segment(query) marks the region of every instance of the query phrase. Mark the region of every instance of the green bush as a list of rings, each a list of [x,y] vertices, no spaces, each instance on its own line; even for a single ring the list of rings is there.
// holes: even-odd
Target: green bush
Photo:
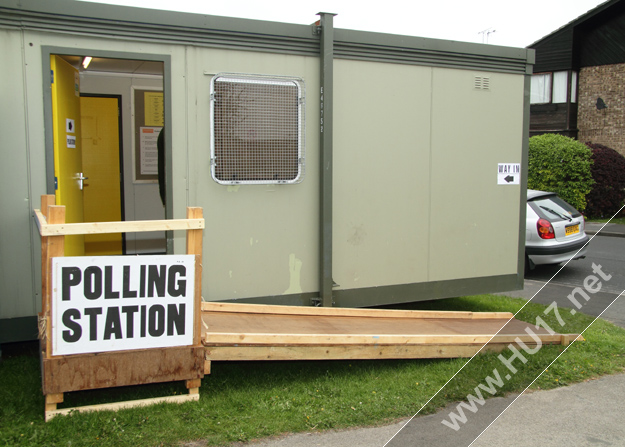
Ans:
[[[586,196],[591,190],[594,183],[591,172],[592,162],[592,151],[583,143],[561,135],[553,134],[545,134],[529,138],[528,169],[528,188],[532,189],[555,192],[562,198],[580,211],[584,211],[586,207]]]

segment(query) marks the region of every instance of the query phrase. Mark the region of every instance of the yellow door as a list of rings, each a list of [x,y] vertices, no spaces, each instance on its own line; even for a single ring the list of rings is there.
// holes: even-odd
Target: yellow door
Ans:
[[[81,148],[80,102],[79,79],[79,71],[58,56],[51,54],[52,86],[51,84],[52,98],[54,138],[54,163],[56,204],[66,206],[66,222],[70,223],[83,222],[83,179]],[[84,254],[84,236],[65,236],[65,256],[80,256]]]
[[[109,222],[122,220],[121,205],[120,157],[119,136],[119,122],[118,99],[109,97],[84,97],[80,98],[81,108],[82,160],[83,172],[89,172],[89,178],[85,182],[84,195],[84,222]],[[122,236],[120,232],[115,234],[85,235],[85,255],[122,255]]]

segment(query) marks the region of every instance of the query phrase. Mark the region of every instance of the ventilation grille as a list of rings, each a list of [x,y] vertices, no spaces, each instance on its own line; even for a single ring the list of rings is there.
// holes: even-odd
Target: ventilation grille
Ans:
[[[293,79],[255,77],[241,75],[218,75],[212,80],[211,99],[212,120],[211,145],[212,175],[216,182],[224,184],[257,183],[296,183],[302,180],[303,168],[303,94],[302,81]]]
[[[490,90],[490,77],[486,76],[475,76],[474,83],[474,88],[477,90]]]

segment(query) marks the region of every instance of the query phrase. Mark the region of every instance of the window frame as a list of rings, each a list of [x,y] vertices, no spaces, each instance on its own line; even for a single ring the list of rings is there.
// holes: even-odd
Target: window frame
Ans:
[[[548,88],[549,90],[546,96],[547,101],[534,102],[533,97],[534,95],[532,89],[530,89],[530,105],[562,104],[572,104],[577,103],[577,96],[578,86],[577,86],[579,75],[577,71],[573,70],[558,70],[558,71],[534,73],[532,75],[532,81],[539,76],[544,76],[549,82]],[[561,101],[555,102],[554,99],[556,88],[555,83],[557,73],[566,73],[566,85],[561,89],[560,93],[564,93],[566,97],[565,101]]]
[[[211,175],[214,181],[222,185],[263,184],[297,184],[303,180],[305,169],[305,87],[304,80],[298,77],[234,73],[218,73],[212,77],[210,85],[210,152]],[[215,84],[220,81],[244,84],[285,85],[294,85],[297,89],[297,155],[296,159],[297,167],[297,173],[293,178],[287,179],[230,179],[220,178],[217,170],[218,162],[215,121],[216,117],[216,89]],[[289,162],[293,161],[289,158]]]

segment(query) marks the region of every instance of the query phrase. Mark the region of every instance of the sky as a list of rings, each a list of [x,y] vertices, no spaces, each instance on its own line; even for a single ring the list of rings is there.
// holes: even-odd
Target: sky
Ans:
[[[369,31],[516,47],[526,47],[604,2],[604,0],[386,0],[382,2],[369,0],[220,0],[80,0],[85,1],[168,10],[300,24],[311,24],[318,19],[317,12],[335,13],[334,27]]]

